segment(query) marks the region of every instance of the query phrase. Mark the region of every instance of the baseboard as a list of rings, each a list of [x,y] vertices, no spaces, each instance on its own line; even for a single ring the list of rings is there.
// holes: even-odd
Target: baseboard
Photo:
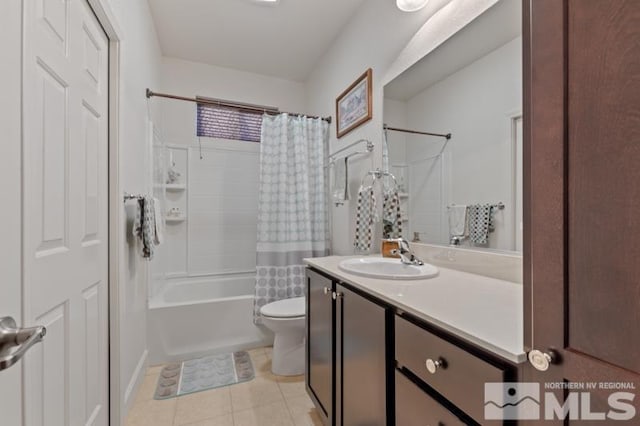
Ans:
[[[135,401],[135,398],[137,391],[145,376],[148,363],[148,350],[145,349],[140,358],[125,391],[123,401],[121,413],[122,419],[125,419],[131,407]]]

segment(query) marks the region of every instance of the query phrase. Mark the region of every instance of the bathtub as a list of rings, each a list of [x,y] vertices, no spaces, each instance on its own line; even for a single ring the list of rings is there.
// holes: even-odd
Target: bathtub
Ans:
[[[272,344],[274,335],[263,326],[258,326],[253,323],[253,299],[255,275],[248,276],[164,282],[162,289],[149,300],[148,323],[148,336],[149,360],[151,364],[157,364],[199,357],[207,354],[233,351]]]

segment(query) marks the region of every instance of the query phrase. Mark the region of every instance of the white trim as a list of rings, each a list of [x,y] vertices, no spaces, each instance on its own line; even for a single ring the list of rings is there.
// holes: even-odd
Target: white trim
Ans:
[[[523,119],[522,108],[516,108],[509,111],[505,114],[508,119],[508,129],[509,145],[511,164],[510,173],[511,181],[510,202],[512,227],[511,250],[516,251],[517,239],[517,235],[521,231],[519,226],[520,224],[517,217],[516,204],[518,188],[517,187],[517,166],[516,166],[518,153],[516,136],[517,138],[517,122]]]
[[[137,391],[144,378],[146,370],[148,363],[148,350],[145,350],[141,356],[138,362],[130,380],[125,391],[124,396],[124,404],[127,408],[126,412],[135,401],[135,398],[131,398],[137,394]]]
[[[120,235],[120,229],[122,210],[122,193],[119,180],[119,143],[120,125],[119,121],[120,107],[120,67],[121,63],[120,44],[123,38],[123,33],[107,0],[87,0],[109,40],[109,170],[109,313],[109,417],[111,426],[121,426],[123,419],[123,409],[120,397],[121,382],[120,377],[121,370],[120,359],[120,306],[119,302],[120,294],[120,247],[122,243]]]

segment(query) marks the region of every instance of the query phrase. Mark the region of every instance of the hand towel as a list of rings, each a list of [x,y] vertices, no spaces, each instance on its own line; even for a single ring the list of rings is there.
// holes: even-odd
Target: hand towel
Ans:
[[[493,206],[490,204],[476,204],[468,206],[469,224],[469,237],[471,242],[477,244],[488,244],[489,232],[493,227]]]
[[[133,231],[133,235],[141,241],[141,254],[143,258],[150,260],[153,258],[154,251],[155,221],[155,215],[152,197],[142,197],[137,200],[138,204],[134,221]]]
[[[337,160],[334,165],[334,183],[332,195],[334,203],[337,206],[343,205],[345,201],[349,200],[350,198],[348,182],[348,158],[346,157],[343,159]]]
[[[451,205],[448,209],[448,214],[449,230],[450,236],[463,236],[466,234],[467,222],[467,205]]]
[[[400,238],[402,233],[401,220],[400,202],[397,190],[393,189],[384,194],[383,209],[383,238]]]
[[[373,235],[373,226],[376,214],[375,211],[375,203],[376,204],[373,187],[369,186],[365,187],[361,186],[358,192],[357,200],[356,223],[354,246],[357,252],[368,252],[371,247],[371,243]]]

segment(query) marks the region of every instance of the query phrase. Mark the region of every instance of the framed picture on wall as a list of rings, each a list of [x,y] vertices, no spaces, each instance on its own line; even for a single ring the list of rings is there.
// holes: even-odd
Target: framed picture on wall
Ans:
[[[336,117],[337,137],[340,138],[372,118],[372,69],[370,68],[363,74],[343,92],[336,98]]]

